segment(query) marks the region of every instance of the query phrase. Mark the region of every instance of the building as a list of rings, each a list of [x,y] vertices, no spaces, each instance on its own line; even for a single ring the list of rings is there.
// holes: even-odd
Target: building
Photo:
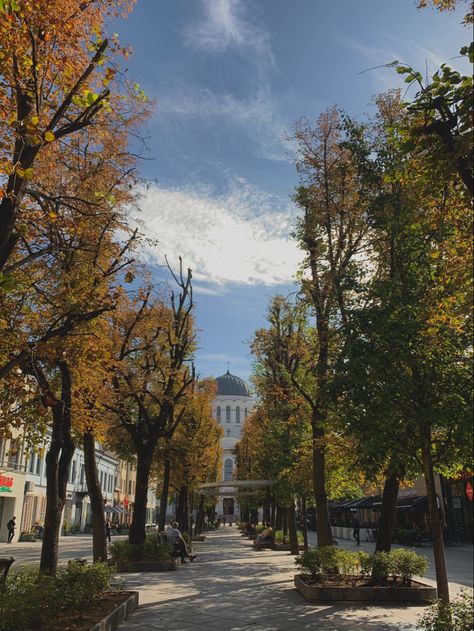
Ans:
[[[213,416],[223,426],[224,434],[221,443],[223,454],[223,464],[221,474],[221,481],[233,480],[235,465],[235,455],[233,451],[241,436],[242,427],[252,408],[253,403],[248,386],[243,380],[228,371],[216,379],[217,387],[217,395],[213,402],[212,409]],[[217,516],[225,516],[228,521],[236,521],[239,514],[237,501],[229,488],[229,495],[220,496],[217,506]],[[224,494],[227,489],[223,488]]]
[[[0,435],[0,542],[6,542],[8,535],[7,524],[15,515],[17,527],[15,532],[15,536],[13,541],[17,541],[19,536],[26,477],[25,466],[24,440],[18,431],[14,431],[11,437],[7,437]]]

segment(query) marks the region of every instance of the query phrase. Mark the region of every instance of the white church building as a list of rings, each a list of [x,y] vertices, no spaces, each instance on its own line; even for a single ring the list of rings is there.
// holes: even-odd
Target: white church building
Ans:
[[[213,402],[212,411],[214,418],[218,420],[223,427],[224,433],[221,443],[223,454],[223,465],[221,475],[222,481],[233,480],[235,465],[235,456],[233,451],[240,438],[243,425],[252,408],[252,400],[248,386],[243,380],[228,371],[217,379],[217,395]],[[216,510],[218,517],[225,517],[227,521],[236,521],[239,516],[238,505],[230,487],[229,492],[227,496],[225,487],[221,490],[225,493],[219,497]]]

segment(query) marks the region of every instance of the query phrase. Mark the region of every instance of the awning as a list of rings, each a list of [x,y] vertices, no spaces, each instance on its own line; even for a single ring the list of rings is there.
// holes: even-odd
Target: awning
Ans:
[[[379,496],[370,496],[362,499],[352,504],[351,509],[362,509],[373,508],[371,507],[380,502],[381,502],[381,497]]]
[[[349,508],[354,504],[360,501],[361,500],[342,500],[338,501],[335,501],[329,505],[329,510],[332,512],[339,512],[345,510]]]
[[[422,505],[427,503],[427,496],[409,496],[403,497],[398,499],[396,507],[398,509],[421,507]]]

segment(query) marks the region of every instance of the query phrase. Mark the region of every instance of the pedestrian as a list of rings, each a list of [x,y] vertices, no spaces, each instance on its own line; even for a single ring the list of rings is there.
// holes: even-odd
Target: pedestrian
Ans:
[[[186,562],[185,558],[188,558],[192,563],[194,560],[196,555],[192,555],[189,550],[183,537],[178,529],[178,522],[172,522],[170,526],[165,529],[165,533],[167,542],[171,550],[179,551],[182,564]]]
[[[110,544],[111,540],[111,526],[109,518],[107,518],[105,524],[105,528],[106,538],[109,542]]]
[[[360,524],[358,519],[356,515],[353,520],[353,536],[357,543],[355,544],[360,545]]]
[[[16,525],[16,521],[15,523],[16,518],[14,515],[11,520],[7,523],[8,534],[8,538],[7,543],[11,543],[14,537]]]
[[[227,526],[226,525],[226,518],[224,515],[223,520],[223,527]]]

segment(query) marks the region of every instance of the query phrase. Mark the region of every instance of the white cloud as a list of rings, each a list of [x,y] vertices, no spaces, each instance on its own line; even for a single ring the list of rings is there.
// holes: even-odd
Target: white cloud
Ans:
[[[294,241],[288,238],[294,223],[295,209],[289,201],[281,200],[250,186],[245,180],[238,179],[230,184],[227,194],[220,196],[202,188],[168,189],[154,185],[142,191],[140,201],[142,229],[147,236],[159,240],[158,246],[146,246],[145,257],[153,263],[162,264],[166,254],[171,262],[181,255],[185,266],[193,268],[193,276],[197,281],[206,283],[204,291],[211,285],[223,286],[228,283],[277,285],[291,282],[302,257]]]
[[[289,128],[281,120],[277,112],[278,104],[267,87],[261,87],[252,97],[245,99],[240,99],[230,93],[217,93],[205,88],[196,89],[189,86],[182,86],[173,88],[162,94],[159,100],[156,116],[158,120],[164,115],[173,116],[181,119],[194,117],[200,119],[200,124],[216,125],[216,118],[241,128],[242,132],[252,139],[257,145],[256,153],[257,157],[275,160],[288,160],[288,156],[294,149],[293,144],[284,137]]]
[[[273,64],[273,56],[270,41],[270,37],[267,29],[253,21],[247,19],[245,8],[241,0],[201,0],[203,15],[196,21],[188,24],[184,31],[185,41],[188,45],[210,52],[221,52],[229,49],[236,50],[246,56],[251,56],[257,66]]]

